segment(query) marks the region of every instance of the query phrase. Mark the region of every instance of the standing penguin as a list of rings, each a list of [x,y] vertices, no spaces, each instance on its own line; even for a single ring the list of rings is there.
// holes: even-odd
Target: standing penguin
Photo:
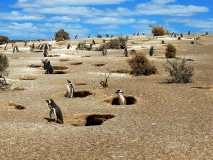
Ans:
[[[123,91],[121,90],[117,90],[116,92],[118,95],[118,104],[121,105],[126,105],[126,99],[123,95]]]
[[[63,124],[64,122],[63,123],[63,118],[61,110],[55,103],[52,99],[48,99],[50,100],[44,100],[47,102],[50,109],[49,115],[51,120],[52,118],[52,114],[54,114],[55,122],[58,123],[56,122]]]
[[[67,80],[67,88],[66,95],[64,95],[68,98],[73,98],[74,94],[74,88],[71,80]]]

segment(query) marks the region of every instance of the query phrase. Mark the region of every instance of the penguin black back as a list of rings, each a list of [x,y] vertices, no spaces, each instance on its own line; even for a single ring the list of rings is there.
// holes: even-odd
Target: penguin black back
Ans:
[[[55,121],[61,123],[63,123],[63,116],[61,110],[52,99],[47,100],[45,101],[47,102],[49,107],[50,107],[50,119],[53,112],[55,115]]]

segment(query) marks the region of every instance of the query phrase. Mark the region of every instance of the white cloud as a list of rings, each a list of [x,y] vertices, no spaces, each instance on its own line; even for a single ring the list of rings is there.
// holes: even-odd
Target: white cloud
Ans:
[[[152,3],[157,4],[166,4],[172,2],[176,2],[176,0],[152,0]]]
[[[48,23],[40,24],[26,23],[22,23],[12,22],[10,23],[0,23],[1,33],[2,34],[8,36],[9,38],[12,37],[19,37],[27,39],[38,39],[42,38],[43,39],[47,39],[54,38],[54,35],[58,30],[63,29],[67,32],[69,33],[70,37],[74,37],[74,35],[78,34],[80,38],[81,37],[84,37],[89,34],[90,31],[86,28],[85,28],[78,24],[74,24],[54,23]]]
[[[16,20],[16,21],[25,20],[36,21],[44,19],[44,16],[39,14],[24,14],[17,11],[11,11],[13,12],[4,13],[0,13],[0,19],[3,20],[13,20],[11,21]]]
[[[195,28],[199,28],[208,30],[212,30],[213,28],[213,19],[195,19],[191,18],[193,19],[186,18],[182,19],[184,18],[179,19],[181,18],[174,18],[170,19],[167,19],[166,22],[181,23],[182,23],[186,26]]]
[[[62,6],[58,6],[56,7],[40,8],[34,9],[36,8],[27,8],[23,9],[23,12],[29,13],[33,13],[50,14],[67,15],[82,16],[87,17],[91,17],[99,15],[101,15],[105,14],[104,11],[102,11],[92,7],[76,7]]]
[[[130,24],[135,22],[136,21],[132,18],[123,18],[115,17],[117,18],[109,17],[100,17],[96,18],[90,18],[85,20],[84,23],[95,24],[114,24],[112,25],[119,24]]]
[[[80,22],[81,20],[81,19],[76,17],[62,16],[54,16],[49,18],[45,21],[50,21],[50,22],[54,21],[69,22]]]
[[[130,0],[50,0],[52,1],[46,0],[18,0],[18,2],[13,6],[15,7],[19,7],[24,8],[29,7],[33,7],[50,6],[57,6],[72,5],[81,5],[79,6],[88,5],[104,5],[115,4],[119,4]]]
[[[172,0],[168,0],[163,3],[164,2],[160,0],[156,0],[150,3],[142,3],[137,5],[135,13],[137,14],[144,15],[162,15],[179,16],[191,16],[197,13],[203,12],[207,12],[210,10],[206,7],[201,6],[187,5],[189,6],[181,5],[170,5],[166,3],[172,2]]]

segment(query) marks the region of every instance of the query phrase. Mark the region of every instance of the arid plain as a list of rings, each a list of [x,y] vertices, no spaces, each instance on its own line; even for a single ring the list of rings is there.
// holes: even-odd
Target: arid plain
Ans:
[[[128,58],[123,55],[123,50],[108,50],[107,56],[102,56],[100,51],[89,51],[75,50],[78,43],[86,40],[87,46],[91,43],[93,38],[72,40],[60,42],[50,41],[41,41],[52,45],[52,51],[47,52],[53,56],[47,57],[50,61],[56,74],[46,74],[42,66],[43,52],[36,50],[32,53],[29,46],[34,42],[36,47],[42,42],[30,41],[26,47],[22,41],[15,44],[19,47],[20,52],[12,53],[12,46],[8,43],[8,49],[4,51],[4,44],[0,49],[0,53],[6,53],[9,60],[6,79],[8,84],[0,92],[0,159],[7,160],[21,160],[25,159],[34,160],[53,160],[57,159],[64,160],[109,160],[113,159],[122,160],[213,160],[213,154],[213,35],[200,35],[186,35],[180,40],[166,36],[154,38],[150,36],[130,36],[127,45],[129,53],[132,49],[144,52],[149,60],[153,62],[159,73],[148,76],[134,76],[129,73],[131,69],[127,61],[134,55],[129,54]],[[186,58],[188,66],[194,66],[195,74],[191,83],[184,84],[166,83],[167,71],[166,73],[163,65],[167,63],[165,56],[165,47],[169,42],[177,47],[177,58]],[[49,114],[49,109],[45,100],[52,98],[61,109],[64,117],[64,124],[59,124],[47,121]],[[120,88],[132,104],[123,106],[113,104],[113,100],[117,97],[116,92]],[[75,98],[65,98],[67,79],[71,79],[78,94]],[[108,88],[102,88],[100,83],[109,72]],[[103,39],[94,38],[96,42],[95,48],[103,44]],[[148,53],[150,46],[154,46],[154,56],[150,57]],[[66,49],[69,42],[73,48]],[[97,120],[100,125],[91,125]],[[163,39],[166,44],[160,44]],[[111,38],[104,38],[108,42]],[[198,41],[193,40],[200,36]],[[191,41],[196,42],[191,45]]]

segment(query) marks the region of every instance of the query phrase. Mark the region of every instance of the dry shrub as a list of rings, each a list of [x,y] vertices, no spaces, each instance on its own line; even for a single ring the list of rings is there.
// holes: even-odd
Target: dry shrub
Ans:
[[[171,44],[167,44],[166,49],[166,53],[165,54],[166,58],[175,58],[176,56],[176,50],[175,46]]]
[[[167,60],[167,64],[164,65],[165,71],[169,72],[169,79],[166,80],[170,83],[187,83],[191,82],[191,80],[194,74],[194,68],[192,67],[186,66],[186,59],[181,59],[183,60],[175,60],[171,61]]]
[[[143,53],[137,53],[132,59],[128,60],[128,62],[131,68],[132,68],[132,72],[131,73],[136,76],[143,75],[148,75],[155,74],[157,73],[157,69],[156,68],[146,57]]]
[[[165,30],[164,27],[160,26],[152,26],[152,32],[154,36],[160,36],[164,35],[168,33],[169,32]]]
[[[122,37],[118,37],[117,39],[112,39],[108,42],[106,43],[106,47],[109,49],[123,49],[124,44],[125,46],[126,40],[126,39]],[[102,49],[103,46],[100,46],[99,49],[99,50],[103,50]]]
[[[7,54],[0,53],[0,77],[4,76],[3,75],[3,74],[7,68],[8,66],[9,68],[9,61],[6,55]]]

